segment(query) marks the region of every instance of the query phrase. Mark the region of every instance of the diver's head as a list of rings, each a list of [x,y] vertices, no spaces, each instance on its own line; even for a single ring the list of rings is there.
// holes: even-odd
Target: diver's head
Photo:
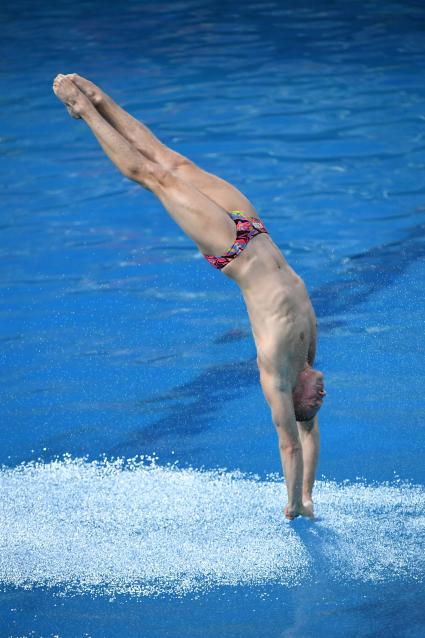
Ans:
[[[293,400],[295,415],[297,421],[306,421],[311,419],[319,410],[323,403],[323,399],[326,394],[324,387],[324,378],[321,372],[308,366],[301,371],[298,377],[296,386],[293,391]]]

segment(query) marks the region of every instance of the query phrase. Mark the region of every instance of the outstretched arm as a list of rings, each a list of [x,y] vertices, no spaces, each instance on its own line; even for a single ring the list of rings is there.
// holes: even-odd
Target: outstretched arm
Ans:
[[[260,379],[265,397],[271,409],[273,422],[278,436],[279,451],[286,483],[288,496],[288,503],[285,509],[285,517],[292,519],[299,515],[313,517],[313,512],[311,506],[303,505],[302,499],[303,485],[303,453],[295,417],[291,389],[283,390],[276,376],[260,370]]]
[[[320,437],[318,419],[317,415],[308,421],[297,422],[298,430],[302,446],[304,471],[302,495],[303,504],[312,503],[312,494],[315,478],[320,448]]]

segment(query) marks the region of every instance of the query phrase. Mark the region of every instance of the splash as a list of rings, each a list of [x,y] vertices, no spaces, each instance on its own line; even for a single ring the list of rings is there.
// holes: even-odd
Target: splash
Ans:
[[[283,518],[284,486],[276,476],[263,480],[237,472],[180,469],[175,465],[161,466],[153,459],[87,461],[65,457],[48,463],[32,462],[12,469],[3,467],[0,473],[0,581],[3,586],[33,587],[38,586],[58,587],[64,592],[83,592],[148,596],[170,593],[178,595],[223,585],[246,585],[276,583],[289,587],[324,574],[331,578],[380,581],[396,578],[423,580],[425,572],[424,542],[425,538],[425,488],[404,483],[371,485],[318,481],[316,489],[316,509],[320,519],[314,522],[299,519],[290,523]]]

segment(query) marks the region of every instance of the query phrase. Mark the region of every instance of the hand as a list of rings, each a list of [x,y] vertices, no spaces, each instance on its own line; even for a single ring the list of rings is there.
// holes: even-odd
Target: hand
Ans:
[[[293,520],[299,516],[304,516],[314,520],[313,501],[309,500],[304,502],[303,504],[296,509],[286,506],[284,511],[285,515],[289,520]]]

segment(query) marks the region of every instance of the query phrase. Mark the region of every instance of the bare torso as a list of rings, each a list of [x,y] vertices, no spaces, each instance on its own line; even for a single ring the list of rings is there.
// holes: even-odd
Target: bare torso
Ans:
[[[281,252],[268,234],[259,234],[252,239],[241,254],[221,270],[224,274],[235,281],[240,287],[247,309],[257,350],[257,360],[259,368],[266,370],[277,377],[284,388],[289,383],[293,389],[299,372],[304,368],[306,362],[313,364],[316,342],[316,317],[303,281],[288,264]]]

